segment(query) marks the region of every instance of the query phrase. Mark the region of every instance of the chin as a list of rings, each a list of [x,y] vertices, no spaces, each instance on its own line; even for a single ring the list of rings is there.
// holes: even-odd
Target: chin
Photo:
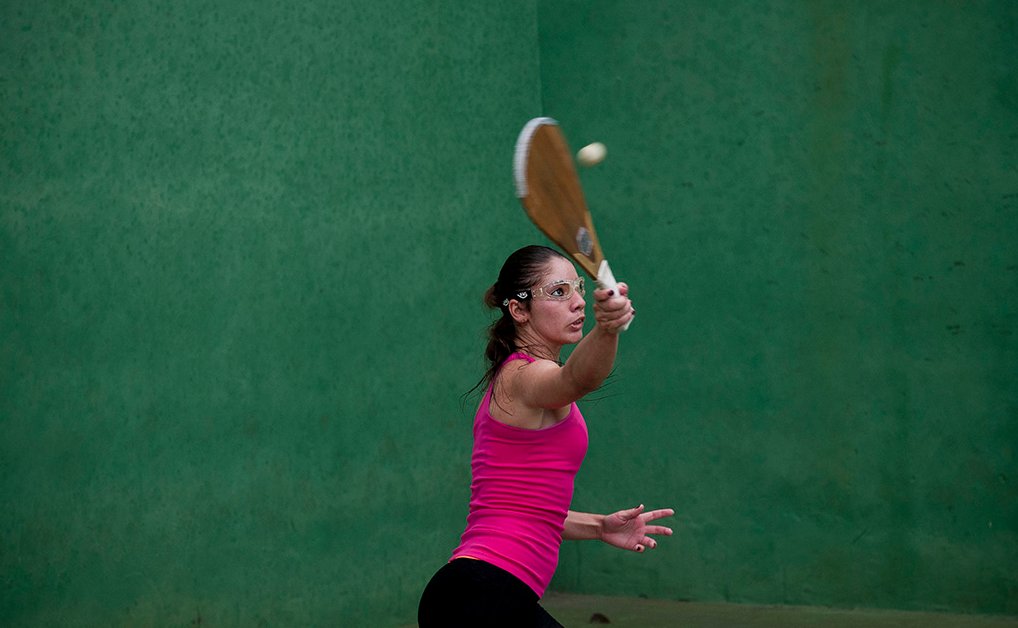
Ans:
[[[582,340],[584,334],[582,330],[568,334],[566,344],[575,344]]]

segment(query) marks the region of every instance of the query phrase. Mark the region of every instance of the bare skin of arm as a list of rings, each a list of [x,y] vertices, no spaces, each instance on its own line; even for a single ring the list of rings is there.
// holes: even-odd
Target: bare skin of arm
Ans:
[[[660,518],[674,516],[674,509],[661,509],[644,512],[644,505],[635,508],[619,511],[610,515],[606,515],[569,511],[565,523],[563,534],[563,540],[599,540],[622,549],[639,552],[655,548],[658,542],[649,535],[660,535],[669,536],[673,533],[670,527],[649,524]]]
[[[507,364],[500,373],[495,388],[495,401],[491,409],[494,416],[501,421],[521,427],[536,429],[548,426],[565,417],[571,404],[599,387],[611,372],[618,348],[619,333],[624,325],[632,320],[635,313],[628,297],[628,286],[619,283],[619,293],[596,290],[594,312],[596,324],[580,341],[561,367],[556,361],[562,345],[525,325],[518,342],[520,346],[535,347],[538,360],[532,363],[520,360]],[[518,303],[514,302],[509,306],[514,317],[526,323],[529,315]],[[574,307],[582,314],[583,303],[582,297]]]

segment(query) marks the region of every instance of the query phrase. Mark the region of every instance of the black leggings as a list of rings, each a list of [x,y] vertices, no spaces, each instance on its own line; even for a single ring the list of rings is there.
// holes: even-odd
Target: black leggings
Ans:
[[[447,563],[433,577],[425,589],[419,604],[418,621],[420,628],[481,627],[507,627],[562,628],[560,624],[538,604],[538,595],[519,579],[505,571],[481,560],[460,558]]]

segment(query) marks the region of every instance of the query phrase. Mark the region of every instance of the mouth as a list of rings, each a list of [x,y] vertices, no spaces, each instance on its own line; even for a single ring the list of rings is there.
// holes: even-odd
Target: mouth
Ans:
[[[578,330],[582,330],[585,319],[585,317],[581,317],[572,322],[569,326],[570,328]]]

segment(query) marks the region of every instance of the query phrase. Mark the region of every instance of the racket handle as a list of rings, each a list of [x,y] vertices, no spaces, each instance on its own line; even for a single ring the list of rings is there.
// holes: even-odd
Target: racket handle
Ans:
[[[607,260],[602,259],[602,260],[599,266],[596,280],[599,288],[606,290],[617,290],[617,283],[609,266]],[[623,325],[622,330],[624,331],[628,329],[632,321]]]

